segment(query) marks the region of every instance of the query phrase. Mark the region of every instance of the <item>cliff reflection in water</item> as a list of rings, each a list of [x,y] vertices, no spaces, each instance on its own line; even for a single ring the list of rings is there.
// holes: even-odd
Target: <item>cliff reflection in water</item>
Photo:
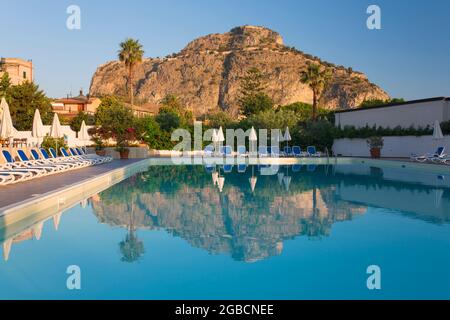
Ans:
[[[127,237],[120,244],[123,260],[132,262],[138,259],[144,251],[143,245],[136,236],[136,229],[163,229],[186,240],[193,246],[205,249],[209,252],[231,254],[234,260],[250,262],[281,254],[283,247],[283,241],[298,236],[319,237],[328,235],[334,222],[349,220],[365,212],[366,207],[339,200],[336,196],[336,185],[329,177],[331,169],[324,166],[315,167],[309,171],[301,167],[295,167],[300,172],[292,172],[292,167],[282,167],[276,176],[264,176],[259,174],[257,168],[247,168],[245,173],[237,173],[235,166],[231,173],[224,174],[222,169],[218,180],[217,173],[207,172],[204,167],[163,166],[150,167],[148,171],[133,177],[103,192],[93,199],[93,210],[101,222],[116,226],[122,226],[129,230]],[[252,183],[257,182],[252,193]],[[222,183],[223,191],[219,191]]]

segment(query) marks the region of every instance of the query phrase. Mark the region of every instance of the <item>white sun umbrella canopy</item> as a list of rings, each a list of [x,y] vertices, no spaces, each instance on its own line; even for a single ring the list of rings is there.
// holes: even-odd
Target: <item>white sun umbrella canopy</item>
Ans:
[[[0,103],[2,110],[2,115],[0,125],[0,138],[5,139],[11,139],[16,131],[13,126],[11,117],[9,107],[5,99],[3,97]]]
[[[217,184],[220,194],[223,190],[225,179],[225,177],[221,176],[222,177],[218,177],[218,178]]]
[[[284,135],[283,138],[284,141],[288,142],[292,140],[289,130],[289,127],[286,127],[286,130]]]
[[[54,138],[61,138],[63,135],[62,128],[60,123],[59,118],[57,113],[54,113],[54,115],[51,128],[50,131],[50,136]]]
[[[217,133],[219,143],[220,142],[224,142],[225,140],[224,133],[221,125]]]
[[[250,187],[252,192],[254,192],[256,185],[257,181],[257,177],[253,176],[250,178],[249,179]]]
[[[433,130],[433,139],[435,140],[439,140],[444,138],[440,125],[440,124],[438,120],[435,120]]]
[[[256,147],[257,135],[256,131],[252,125],[252,127],[250,131],[249,137],[250,145],[250,150],[248,150],[252,153],[256,153]]]
[[[36,109],[34,115],[32,129],[32,136],[37,139],[38,139],[38,143],[37,141],[36,145],[39,145],[40,141],[39,140],[44,137],[44,128],[40,114],[39,109]]]
[[[62,137],[63,135],[62,129],[60,123],[57,113],[54,113],[54,115],[51,128],[50,129],[50,136],[57,139]],[[58,145],[56,141],[56,151],[58,154]]]
[[[83,141],[83,145],[85,146],[87,141],[90,139],[88,132],[87,127],[84,120],[83,120],[81,124],[79,133],[78,134],[78,139]]]
[[[437,145],[437,141],[443,139],[444,137],[441,129],[440,124],[438,120],[435,120],[433,128],[433,140],[435,140]],[[437,147],[436,145],[435,147]]]

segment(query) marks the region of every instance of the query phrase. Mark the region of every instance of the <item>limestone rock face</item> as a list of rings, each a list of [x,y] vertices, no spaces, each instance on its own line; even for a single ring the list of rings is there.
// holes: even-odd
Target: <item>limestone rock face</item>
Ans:
[[[167,94],[176,94],[187,107],[197,116],[209,111],[224,110],[235,116],[238,112],[237,98],[241,79],[249,68],[256,67],[261,70],[267,80],[267,92],[277,105],[287,104],[300,101],[312,103],[312,91],[300,82],[300,72],[305,70],[308,62],[319,63],[332,69],[333,75],[331,82],[323,96],[323,100],[321,104],[331,109],[345,109],[355,107],[366,99],[388,99],[389,95],[379,87],[371,83],[363,73],[329,63],[284,45],[282,37],[277,33],[264,27],[242,26],[223,34],[211,34],[194,40],[178,53],[164,58],[146,58],[135,70],[135,92],[137,101],[157,103]],[[126,95],[126,73],[123,64],[117,61],[112,61],[98,67],[91,81],[90,93],[93,97],[112,94]]]

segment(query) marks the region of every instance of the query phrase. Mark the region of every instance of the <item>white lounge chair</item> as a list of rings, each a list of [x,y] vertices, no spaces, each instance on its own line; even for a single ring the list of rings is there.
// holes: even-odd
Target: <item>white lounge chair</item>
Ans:
[[[419,162],[425,162],[429,161],[436,162],[443,162],[444,159],[447,158],[447,154],[444,153],[445,149],[445,147],[438,147],[434,153],[429,153],[422,155],[411,155],[411,160]]]

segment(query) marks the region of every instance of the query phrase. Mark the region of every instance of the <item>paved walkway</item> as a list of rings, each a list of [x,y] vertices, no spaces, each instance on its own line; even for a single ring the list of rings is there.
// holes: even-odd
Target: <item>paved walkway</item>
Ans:
[[[107,172],[142,160],[143,159],[130,159],[128,160],[114,160],[111,162],[106,164],[94,166],[57,174],[11,185],[4,186],[0,186],[0,208],[29,199],[35,195],[42,194],[88,179]]]

